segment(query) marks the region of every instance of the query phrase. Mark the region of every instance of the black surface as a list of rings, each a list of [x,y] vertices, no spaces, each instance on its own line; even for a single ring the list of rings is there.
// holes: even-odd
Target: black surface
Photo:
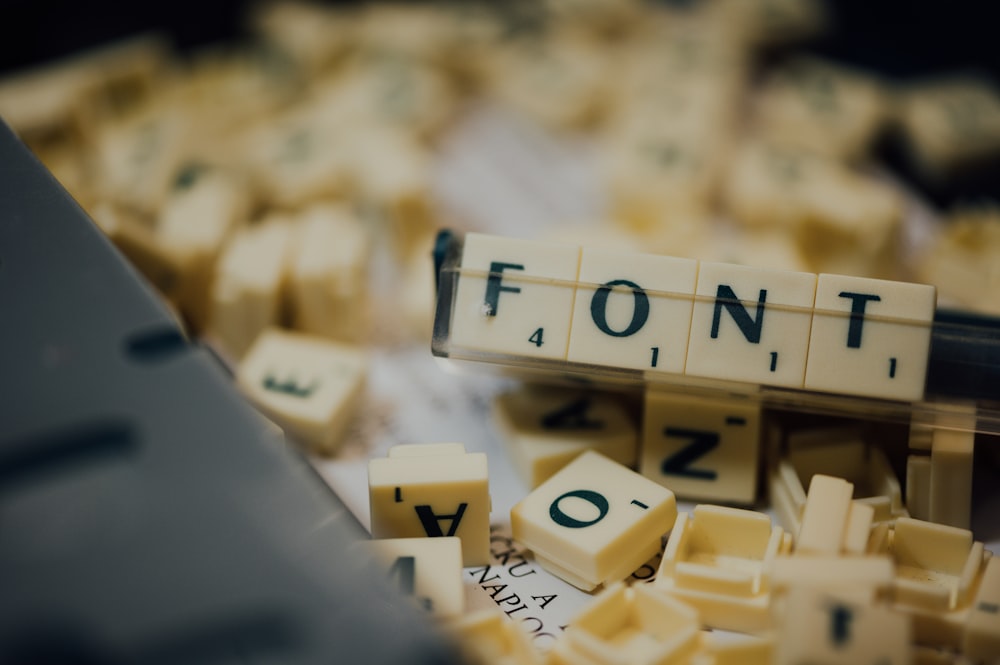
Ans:
[[[348,545],[365,534],[344,506],[298,454],[284,445],[235,391],[229,379],[206,351],[186,343],[166,310],[73,201],[0,122],[0,369],[0,664],[217,663],[455,663],[453,655],[428,622],[377,577],[364,570]]]

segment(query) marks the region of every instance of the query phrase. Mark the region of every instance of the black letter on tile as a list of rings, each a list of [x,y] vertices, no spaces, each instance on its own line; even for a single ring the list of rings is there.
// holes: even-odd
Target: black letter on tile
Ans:
[[[415,506],[415,510],[428,537],[454,536],[466,509],[468,504],[463,502],[459,506],[455,514],[449,515],[435,515],[432,511],[431,506],[427,505]],[[445,519],[451,519],[451,524],[447,533],[442,532],[439,521]]]
[[[721,317],[721,312],[723,307],[728,311],[744,336],[750,342],[756,344],[760,342],[767,290],[763,289],[759,290],[759,295],[755,318],[751,318],[747,310],[736,296],[731,287],[720,283],[717,289],[717,294],[714,309],[711,333],[713,339],[718,337]]]
[[[520,287],[501,286],[502,273],[505,269],[520,270],[524,270],[524,266],[520,264],[516,264],[499,262],[491,262],[487,283],[485,298],[486,312],[486,316],[496,316],[498,309],[498,304],[499,296],[501,291],[514,293],[520,293]]]
[[[649,317],[649,300],[644,290],[638,285],[628,280],[613,280],[602,285],[597,289],[592,298],[590,310],[595,325],[605,334],[615,337],[627,337],[633,335],[641,329]],[[615,331],[608,326],[606,309],[609,296],[614,286],[627,286],[632,289],[634,304],[632,319],[628,326],[623,331]]]
[[[847,348],[861,348],[861,343],[862,329],[867,302],[872,301],[876,302],[880,301],[879,295],[864,294],[842,291],[838,295],[843,298],[848,298],[852,300],[851,318],[848,331],[847,344]]]
[[[685,446],[663,461],[661,465],[661,474],[666,475],[674,475],[705,480],[714,481],[717,477],[717,472],[712,470],[689,468],[691,464],[716,448],[719,444],[719,435],[715,432],[667,427],[664,431],[665,436],[672,437],[690,439],[691,443]]]
[[[559,525],[570,528],[584,528],[595,524],[604,518],[609,510],[609,503],[605,497],[597,492],[589,490],[575,490],[564,493],[552,502],[549,512],[550,518]],[[598,509],[599,515],[591,521],[578,520],[569,516],[560,509],[559,505],[562,500],[570,497],[574,497],[582,499],[591,503]]]

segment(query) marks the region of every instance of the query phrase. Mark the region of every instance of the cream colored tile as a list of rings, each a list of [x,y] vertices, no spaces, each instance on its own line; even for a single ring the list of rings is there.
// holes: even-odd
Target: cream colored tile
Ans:
[[[279,324],[289,255],[294,241],[295,227],[285,220],[274,219],[240,230],[234,235],[219,257],[212,283],[208,319],[208,333],[223,343],[227,350],[236,358],[242,357],[265,328]]]
[[[289,291],[295,329],[351,343],[362,343],[369,337],[369,268],[371,252],[371,241],[363,224],[345,205],[321,204],[307,209],[297,219],[298,235],[289,263]]]
[[[785,608],[777,638],[775,664],[790,665],[802,663],[824,663],[905,665],[910,663],[912,631],[908,617],[897,614],[887,607],[848,600],[826,591],[802,587],[790,591],[785,601]]]
[[[895,577],[895,568],[892,559],[887,556],[867,556],[847,557],[836,555],[832,556],[782,556],[776,557],[770,570],[770,580],[775,593],[782,593],[790,589],[804,587],[829,590],[833,592],[857,589],[863,590],[872,601],[884,597],[891,588]]]
[[[973,662],[996,662],[1000,657],[1000,559],[993,557],[986,565],[978,591],[972,604],[971,612],[964,629],[961,648],[962,653]]]
[[[609,665],[624,662],[640,665],[684,662],[697,651],[700,645],[699,620],[697,611],[684,603],[644,585],[627,586],[618,581],[600,593],[578,614],[567,625],[565,634],[573,651],[597,662]]]
[[[920,643],[935,646],[958,647],[961,637],[961,630],[978,587],[983,568],[990,557],[982,542],[974,541],[972,531],[902,517],[897,521],[888,551],[897,565],[894,586],[895,608],[912,615],[918,623],[919,632],[917,636]]]
[[[363,393],[368,363],[364,352],[360,349],[304,334],[268,329],[261,334],[242,360],[237,372],[237,383],[253,404],[287,431],[319,452],[329,453],[336,449]]]
[[[451,345],[455,347],[488,352],[562,360],[566,359],[579,264],[580,248],[575,246],[536,242],[470,233],[466,235],[451,325]]]
[[[497,395],[493,407],[493,417],[515,466],[529,487],[534,488],[549,478],[585,450],[594,450],[625,466],[633,466],[636,460],[638,441],[637,427],[617,396],[607,393],[588,392],[572,389],[524,387]]]
[[[939,428],[934,431],[930,458],[929,509],[928,521],[966,529],[971,527],[972,495],[975,431],[958,431]],[[973,413],[971,425],[975,428],[975,417]]]
[[[788,550],[789,542],[782,528],[772,525],[769,516],[759,512],[709,505],[698,505],[690,515],[683,513],[679,515],[671,532],[653,586],[692,605],[700,612],[702,623],[712,628],[759,634],[768,628],[770,597],[769,570],[774,557]]]
[[[796,553],[835,555],[843,550],[845,532],[851,516],[853,484],[839,478],[818,474],[811,479],[803,513],[801,526],[796,539]]]
[[[907,459],[906,474],[906,506],[911,516],[916,519],[923,520],[929,520],[930,516],[931,477],[932,471],[930,455],[909,455]]]
[[[582,251],[567,361],[660,372],[682,373],[684,369],[698,263],[693,260],[645,254],[616,252],[584,247]]]
[[[624,579],[658,551],[661,536],[669,530],[676,514],[676,502],[672,492],[598,453],[587,450],[540,486],[511,509],[511,524],[514,538],[533,551],[538,562],[556,575],[587,591],[602,584]]]
[[[462,552],[460,539],[456,537],[437,538],[413,538],[379,539],[358,542],[356,546],[369,556],[377,559],[389,582],[404,596],[411,598],[417,606],[440,618],[460,617],[465,608],[465,599],[462,576]]]
[[[447,625],[448,630],[457,637],[459,644],[467,658],[476,665],[541,665],[542,659],[541,653],[532,643],[528,635],[517,622],[511,621],[498,609],[491,608],[467,614],[453,621]]]
[[[823,274],[819,276],[816,294],[816,314],[813,321],[805,383],[808,389],[901,400],[919,400],[923,396],[932,322],[936,303],[935,289],[931,286],[836,275]]]
[[[685,374],[790,387],[801,387],[805,370],[816,278],[813,274],[770,270],[725,264],[704,262],[700,265]]]
[[[401,538],[455,536],[461,539],[463,566],[486,565],[489,561],[489,518],[491,507],[489,492],[486,455],[482,453],[466,453],[462,444],[411,444],[391,447],[387,458],[370,459],[368,470],[372,536],[376,538]]]
[[[639,470],[645,476],[671,489],[680,498],[750,505],[755,501],[760,457],[761,406],[752,402],[720,401],[647,389],[643,421],[643,439]]]

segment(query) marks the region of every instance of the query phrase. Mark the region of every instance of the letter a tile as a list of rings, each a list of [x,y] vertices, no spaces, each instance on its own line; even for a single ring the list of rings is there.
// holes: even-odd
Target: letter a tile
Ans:
[[[450,332],[452,348],[565,360],[567,352],[580,255],[580,247],[553,243],[528,241],[470,233],[466,234]]]
[[[598,453],[588,450],[534,490],[511,510],[511,524],[514,538],[532,550],[537,561],[550,572],[581,589],[590,590],[604,583],[623,580],[658,551],[661,536],[669,530],[676,517],[676,502],[672,492]]]
[[[488,485],[487,462],[485,453],[466,453],[463,444],[449,444],[402,445],[389,448],[388,457],[371,459],[368,468],[371,524],[373,538],[457,537],[461,539],[463,566],[489,564],[489,518],[491,507]]]

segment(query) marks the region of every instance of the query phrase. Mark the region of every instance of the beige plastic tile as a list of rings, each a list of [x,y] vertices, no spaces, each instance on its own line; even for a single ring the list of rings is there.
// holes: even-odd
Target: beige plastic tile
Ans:
[[[234,358],[241,358],[264,328],[279,324],[288,262],[294,240],[295,227],[283,219],[273,219],[242,229],[235,233],[219,257],[212,283],[207,330],[211,336],[221,341]]]
[[[943,429],[936,429],[933,434],[930,461],[930,471],[928,519],[933,522],[966,529],[971,527],[972,491],[975,436],[974,431],[958,431]],[[973,414],[971,426],[975,425]]]
[[[470,233],[466,235],[451,325],[452,346],[489,352],[565,360],[568,347],[580,253],[580,247],[514,239]]]
[[[864,156],[887,114],[887,100],[876,82],[863,74],[816,59],[800,57],[789,62],[768,78],[757,101],[757,123],[765,134],[837,159],[855,159]]]
[[[161,105],[155,109],[136,114],[121,122],[105,124],[95,137],[94,163],[96,172],[100,174],[98,188],[103,198],[111,200],[127,208],[143,214],[156,215],[171,193],[175,178],[183,166],[186,148],[191,137],[191,121],[174,105]]]
[[[169,298],[173,297],[181,279],[182,262],[170,253],[157,239],[153,229],[132,216],[106,202],[89,209],[90,214],[99,227],[136,268],[163,294]]]
[[[623,580],[659,550],[661,536],[669,530],[676,515],[676,502],[672,492],[598,453],[586,451],[534,490],[511,509],[511,525],[514,538],[534,552],[536,560],[550,572],[587,591],[605,583]]]
[[[809,355],[805,384],[808,389],[901,400],[919,400],[923,396],[930,339],[930,325],[933,319],[937,294],[933,286],[824,274],[820,274],[816,293],[816,310],[809,343]]]
[[[249,196],[242,183],[221,171],[192,167],[181,174],[180,186],[173,190],[164,204],[156,223],[156,237],[161,246],[179,261],[181,266],[181,277],[176,294],[180,307],[195,329],[202,330],[207,324],[209,301],[215,261],[225,242],[240,224],[245,222],[248,214]]]
[[[874,523],[890,523],[898,517],[907,515],[899,481],[881,448],[866,445],[861,433],[853,428],[812,429],[788,434],[786,441],[787,451],[772,474],[770,485],[772,500],[781,524],[791,532],[798,533],[801,523],[801,513],[805,505],[805,489],[816,474],[839,477],[853,484],[856,503],[868,505],[874,510],[872,517]]]
[[[742,639],[734,639],[733,634],[728,634],[723,638],[718,638],[718,633],[711,632],[707,635],[704,652],[692,660],[692,665],[772,665],[774,656],[774,637],[770,635],[755,637],[746,636]]]
[[[984,564],[984,548],[982,542],[974,542],[972,531],[902,517],[896,523],[889,551],[896,564],[897,576],[894,589],[897,603],[940,613],[966,606],[970,602]]]
[[[806,663],[822,663],[906,665],[911,661],[911,629],[908,617],[896,613],[888,607],[853,601],[814,588],[800,587],[789,591],[784,603],[784,616],[779,619],[780,629],[777,633],[775,664],[788,665]]]
[[[700,266],[685,373],[689,375],[801,388],[805,371],[816,279],[814,274],[771,270],[726,264],[701,262]]]
[[[411,444],[391,447],[386,458],[376,458],[369,461],[368,472],[372,535],[376,538],[391,538],[455,536],[461,539],[463,566],[489,564],[489,518],[491,507],[489,492],[486,455],[482,453],[466,453],[463,444]]]
[[[895,577],[895,567],[892,559],[885,555],[848,557],[834,556],[779,556],[774,559],[770,571],[770,582],[775,593],[782,593],[790,589],[805,587],[840,592],[859,590],[871,601],[884,597],[891,588]]]
[[[911,516],[916,519],[929,521],[930,515],[931,476],[932,471],[930,455],[909,455],[907,459],[906,474],[906,505]]]
[[[852,502],[853,484],[839,478],[818,474],[813,476],[810,484],[801,524],[796,541],[796,554],[833,555],[844,552],[849,541],[852,546],[857,546],[858,530],[864,528],[864,541],[871,523],[872,511],[870,507],[864,506],[858,507],[861,514],[857,517],[853,516],[855,506]]]
[[[307,209],[298,219],[298,234],[296,244],[289,262],[289,290],[295,329],[335,339],[360,344],[367,338],[369,330],[368,313],[368,271],[372,243],[361,221],[344,206],[324,204]]]
[[[433,172],[431,153],[409,130],[381,128],[377,130],[366,130],[352,134],[350,145],[353,167],[357,173],[359,198],[380,212],[388,223],[387,227],[393,247],[401,256],[411,252],[423,237],[434,232],[435,218],[431,180]]]
[[[457,537],[415,538],[379,539],[359,542],[355,545],[369,556],[377,559],[390,583],[404,596],[410,597],[419,607],[440,618],[460,617],[465,608],[465,595],[462,576],[463,572],[461,542]]]
[[[671,489],[679,498],[751,505],[755,500],[760,459],[761,432],[761,406],[748,401],[719,401],[647,389],[643,422],[643,440],[639,471],[645,476]]]
[[[308,112],[298,112],[271,119],[264,128],[247,136],[245,140],[257,195],[274,206],[284,208],[295,208],[318,200],[343,198],[352,188],[349,154],[342,137],[326,122]]]
[[[768,609],[770,601],[769,570],[775,556],[788,550],[789,544],[781,527],[772,526],[770,518],[765,514],[752,511],[709,505],[698,505],[690,515],[682,513],[678,517],[670,534],[653,587],[693,605],[700,613],[702,624],[713,628],[758,634],[767,629],[769,622]]]
[[[683,373],[686,356],[698,263],[693,260],[647,254],[618,252],[586,247],[582,251],[568,355],[570,361],[659,372]]]
[[[638,437],[636,425],[618,397],[609,393],[587,392],[574,389],[525,387],[499,394],[495,399],[492,411],[494,422],[501,434],[514,466],[530,488],[537,487],[585,450],[594,450],[625,466],[634,466],[637,457]]]
[[[527,633],[521,628],[519,623],[512,621],[497,608],[474,612],[458,618],[447,625],[448,630],[458,638],[459,644],[467,658],[476,665],[541,665],[542,661],[541,653],[532,643]]]
[[[337,448],[347,425],[357,408],[364,390],[368,365],[367,357],[361,349],[308,335],[269,328],[262,333],[240,363],[236,378],[241,391],[266,415],[295,437],[319,452],[329,453]]]
[[[962,653],[973,662],[996,662],[1000,657],[1000,560],[993,556],[987,563],[976,595],[972,603],[971,612],[966,623],[961,646]]]
[[[636,665],[686,663],[700,646],[699,621],[697,610],[646,585],[627,586],[619,582],[606,588],[569,622],[565,634],[573,651],[581,654],[586,658],[605,665],[614,665],[624,662]]]

